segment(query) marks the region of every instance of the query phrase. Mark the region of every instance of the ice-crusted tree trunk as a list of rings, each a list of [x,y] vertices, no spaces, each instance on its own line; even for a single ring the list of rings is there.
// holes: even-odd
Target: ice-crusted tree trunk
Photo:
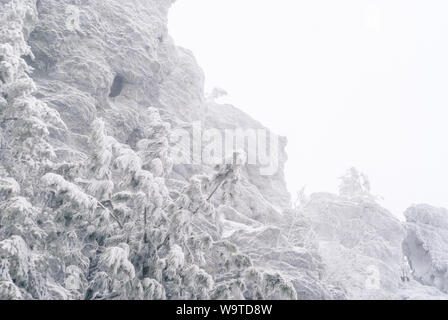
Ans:
[[[243,163],[236,153],[231,162],[216,167],[217,171],[212,177],[204,176],[194,176],[181,192],[178,198],[167,209],[171,224],[169,234],[168,249],[176,251],[179,263],[170,264],[162,273],[163,277],[166,281],[168,296],[172,298],[195,299],[237,299],[269,297],[270,299],[281,298],[292,299],[296,297],[294,288],[280,276],[276,275],[278,281],[268,286],[267,281],[269,274],[261,274],[259,283],[254,284],[253,280],[246,276],[246,271],[254,266],[249,257],[241,253],[235,245],[221,239],[220,223],[216,218],[216,211],[211,201],[217,194],[222,196],[215,199],[217,203],[230,202],[235,193],[235,186],[240,178],[240,171]],[[196,284],[191,280],[198,276]],[[188,275],[192,273],[197,275],[193,277]]]
[[[128,147],[119,144],[114,147],[118,151],[118,156],[115,160],[115,166],[121,174],[122,178],[120,185],[123,191],[114,195],[113,198],[123,200],[123,205],[127,207],[122,212],[128,212],[126,219],[127,226],[134,229],[134,234],[137,235],[136,241],[142,241],[147,244],[151,226],[158,223],[159,218],[164,218],[160,214],[162,213],[161,209],[167,196],[167,192],[162,178],[158,179],[150,172],[142,168],[143,164],[141,159],[138,154]]]
[[[101,202],[110,201],[115,186],[112,180],[112,174],[111,169],[112,157],[111,144],[105,132],[105,125],[103,119],[96,119],[92,125],[92,132],[89,141],[90,146],[92,147],[92,153],[88,167],[88,175],[89,177],[87,190]]]

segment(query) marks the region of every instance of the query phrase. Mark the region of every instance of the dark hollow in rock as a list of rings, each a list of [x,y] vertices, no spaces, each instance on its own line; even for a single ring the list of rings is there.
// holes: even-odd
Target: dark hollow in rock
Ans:
[[[118,96],[120,95],[124,85],[124,79],[122,76],[118,75],[116,75],[112,84],[110,91],[109,97],[113,98]]]

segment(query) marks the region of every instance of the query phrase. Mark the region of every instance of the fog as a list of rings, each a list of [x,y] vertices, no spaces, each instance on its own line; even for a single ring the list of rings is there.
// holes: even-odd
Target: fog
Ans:
[[[171,10],[169,29],[176,43],[193,51],[206,75],[206,91],[218,86],[230,93],[225,99],[252,116],[277,133],[288,137],[289,142],[286,175],[289,189],[293,194],[304,185],[309,193],[319,191],[337,192],[338,178],[348,167],[355,166],[370,177],[373,193],[383,197],[384,204],[398,216],[413,203],[424,203],[448,207],[447,187],[448,175],[448,148],[444,138],[448,136],[447,116],[448,96],[448,18],[448,2],[432,0],[419,1],[405,0],[372,1],[360,0],[312,0],[178,0]]]

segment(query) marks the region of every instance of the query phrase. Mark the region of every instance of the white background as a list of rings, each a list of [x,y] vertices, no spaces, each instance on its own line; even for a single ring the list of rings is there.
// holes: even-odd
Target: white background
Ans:
[[[169,29],[176,43],[193,51],[206,75],[207,87],[209,91],[216,85],[230,92],[227,100],[279,134],[289,138],[287,173],[288,187],[292,193],[306,185],[308,192],[323,191],[337,192],[338,178],[348,167],[355,166],[370,177],[374,194],[382,196],[387,207],[399,216],[410,204],[421,202],[448,207],[447,187],[448,175],[447,117],[448,97],[448,0],[389,0],[383,1],[350,0],[178,0],[171,10]]]

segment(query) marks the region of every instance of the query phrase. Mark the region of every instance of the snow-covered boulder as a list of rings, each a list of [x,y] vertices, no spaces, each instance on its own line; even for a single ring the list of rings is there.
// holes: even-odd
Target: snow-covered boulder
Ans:
[[[413,273],[414,279],[425,285],[434,287],[448,294],[448,210],[441,208],[437,208],[424,204],[411,207],[405,213],[407,234],[403,244],[404,253],[408,257]]]

